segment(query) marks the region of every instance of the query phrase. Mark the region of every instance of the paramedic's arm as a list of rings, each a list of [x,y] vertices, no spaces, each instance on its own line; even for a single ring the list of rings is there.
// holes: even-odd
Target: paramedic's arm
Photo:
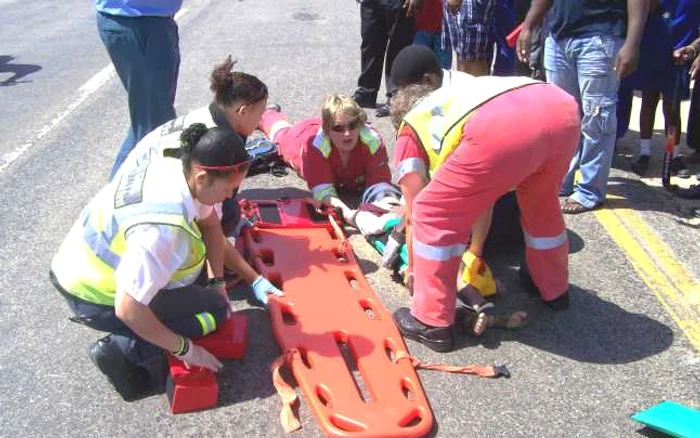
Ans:
[[[198,219],[198,222],[206,249],[208,262],[213,274],[216,279],[222,279],[224,276],[224,245],[225,239],[218,216],[212,209],[210,214],[205,218]],[[224,283],[217,289],[226,299],[229,303],[229,298]]]
[[[397,182],[401,189],[405,202],[405,210],[404,219],[406,230],[406,241],[408,257],[408,272],[411,272],[413,265],[412,242],[412,226],[413,204],[415,198],[428,182],[428,172],[427,157],[418,140],[414,133],[410,128],[404,127],[397,136],[394,153],[394,163],[397,169]]]
[[[416,172],[412,172],[404,175],[399,182],[400,187],[405,200],[405,215],[406,241],[408,256],[408,272],[412,272],[413,263],[412,240],[412,223],[413,203],[415,198],[418,194],[425,186],[426,182],[422,176]]]
[[[180,240],[177,233],[187,233],[175,227],[144,225],[132,228],[126,237],[126,249],[115,272],[116,285],[115,306],[115,315],[141,338],[170,352],[178,351],[181,346],[182,338],[164,325],[153,312],[149,306],[152,299],[165,287],[175,271],[186,260],[189,247],[175,244]],[[204,360],[198,364],[216,371],[222,366],[214,357],[200,347],[193,347]]]
[[[223,277],[224,255],[224,240],[221,238],[224,236],[221,224],[216,214],[212,212],[208,217],[198,220],[198,222],[206,248],[207,256],[208,261],[215,277],[219,278]]]

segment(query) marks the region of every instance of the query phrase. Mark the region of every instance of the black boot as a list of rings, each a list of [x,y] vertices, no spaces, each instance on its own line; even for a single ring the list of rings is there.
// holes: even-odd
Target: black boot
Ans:
[[[531,294],[541,296],[539,290],[535,284],[525,264],[523,264],[519,269],[519,278],[522,286]],[[553,300],[549,301],[542,300],[543,303],[553,310],[558,311],[566,310],[570,307],[569,294],[567,290],[564,294]]]
[[[633,163],[631,167],[634,173],[640,176],[646,173],[648,169],[650,160],[650,155],[640,155],[637,161]]]
[[[677,177],[684,178],[689,178],[692,176],[692,172],[687,168],[684,162],[682,157],[679,156],[672,158],[670,168],[673,175],[674,173]]]
[[[88,349],[88,355],[92,361],[108,379],[115,389],[122,397],[126,401],[132,401],[140,399],[152,394],[154,388],[148,371],[144,368],[135,365],[128,361],[126,355],[111,338],[110,334],[91,345]]]
[[[453,347],[452,327],[434,327],[428,326],[422,323],[413,316],[408,308],[400,308],[393,315],[395,321],[402,335],[406,338],[417,341],[437,352],[447,352],[451,351]]]

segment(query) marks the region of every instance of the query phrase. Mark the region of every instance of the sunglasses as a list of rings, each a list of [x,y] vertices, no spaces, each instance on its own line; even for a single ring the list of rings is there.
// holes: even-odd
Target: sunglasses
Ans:
[[[243,161],[233,165],[223,166],[209,166],[194,164],[193,167],[202,170],[214,171],[225,172],[234,172],[240,174],[246,175],[251,165],[251,161]]]
[[[346,131],[347,130],[352,131],[358,129],[362,123],[360,119],[356,119],[346,124],[334,124],[331,128],[332,131],[338,133],[342,133]]]

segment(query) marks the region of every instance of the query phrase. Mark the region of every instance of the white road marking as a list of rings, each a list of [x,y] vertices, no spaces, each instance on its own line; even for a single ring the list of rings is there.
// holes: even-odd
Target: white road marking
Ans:
[[[62,111],[40,130],[37,133],[33,138],[9,153],[4,154],[0,159],[0,174],[2,174],[10,165],[24,154],[39,141],[43,138],[79,107],[87,99],[115,76],[115,71],[114,67],[111,63],[92,77],[78,89],[79,95]],[[189,9],[183,7],[175,16],[176,20],[180,19]]]

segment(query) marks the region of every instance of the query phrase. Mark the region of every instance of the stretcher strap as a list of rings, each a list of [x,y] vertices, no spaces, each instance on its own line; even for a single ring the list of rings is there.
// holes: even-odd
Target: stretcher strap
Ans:
[[[293,408],[299,399],[294,389],[281,375],[280,370],[286,364],[292,362],[294,355],[298,354],[298,350],[291,349],[276,359],[270,367],[273,375],[273,384],[282,401],[283,405],[280,415],[280,421],[285,433],[289,434],[301,429],[301,424]],[[448,372],[453,373],[477,375],[481,377],[492,378],[503,376],[510,377],[506,368],[502,366],[487,366],[477,365],[457,366],[438,364],[423,364],[416,358],[403,351],[398,351],[392,362],[397,363],[399,360],[408,359],[415,369],[419,369]]]
[[[423,364],[416,358],[403,351],[397,351],[393,361],[396,363],[400,360],[405,359],[409,359],[416,370],[420,369],[446,372],[453,373],[477,375],[481,377],[494,378],[505,374],[502,367],[477,365],[456,366],[440,364]]]
[[[281,375],[280,370],[292,357],[296,350],[291,350],[276,359],[270,367],[273,377],[273,384],[279,395],[282,401],[283,405],[280,415],[280,421],[285,433],[291,433],[301,429],[301,424],[293,409],[294,405],[298,402],[298,396],[293,388]]]

